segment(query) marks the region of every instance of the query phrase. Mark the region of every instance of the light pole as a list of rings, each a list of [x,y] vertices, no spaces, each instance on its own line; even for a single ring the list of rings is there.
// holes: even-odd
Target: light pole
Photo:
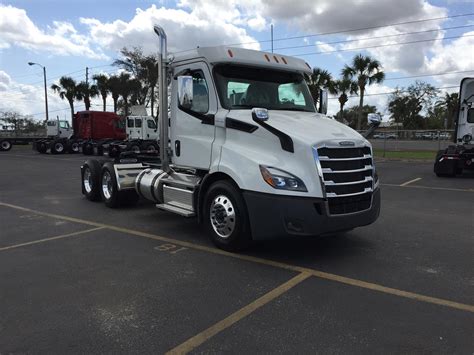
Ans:
[[[33,65],[37,65],[41,67],[42,67],[43,71],[44,79],[44,87],[45,99],[45,103],[46,121],[50,120],[49,119],[48,108],[47,89],[46,72],[46,68],[40,64],[38,63],[28,62],[28,65],[32,66]]]

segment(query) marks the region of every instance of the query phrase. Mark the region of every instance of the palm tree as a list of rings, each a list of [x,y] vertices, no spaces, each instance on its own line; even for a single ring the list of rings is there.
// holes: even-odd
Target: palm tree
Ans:
[[[88,111],[90,110],[91,103],[90,99],[94,97],[98,96],[98,90],[96,85],[91,85],[87,82],[81,82],[77,85],[78,89],[81,93],[84,101],[85,106],[85,110]]]
[[[338,100],[340,105],[339,118],[342,119],[343,109],[348,100],[348,95],[358,94],[358,88],[357,83],[347,78],[342,77],[341,79],[333,81],[331,86],[329,88],[329,92],[334,95],[338,95]]]
[[[113,100],[114,112],[115,113],[117,113],[118,100],[120,96],[120,87],[121,83],[119,77],[115,75],[113,75],[109,77],[107,85],[108,85],[108,89],[111,94]]]
[[[359,113],[357,121],[357,130],[361,129],[362,112],[365,90],[367,85],[371,85],[375,83],[382,83],[385,77],[381,64],[379,61],[368,56],[358,54],[353,58],[351,66],[345,65],[342,71],[342,76],[349,79],[356,81],[359,89],[360,100],[359,101]]]
[[[59,85],[55,84],[51,85],[51,89],[59,95],[62,100],[67,99],[70,106],[71,112],[71,119],[75,118],[74,117],[74,100],[82,100],[83,98],[82,92],[80,91],[76,82],[70,77],[64,76],[59,79]]]
[[[136,101],[142,88],[142,86],[138,79],[132,78],[129,73],[121,72],[118,78],[118,92],[122,98],[124,107],[124,114],[127,115],[128,113],[128,109],[130,101],[128,100],[132,97],[135,99],[131,101]]]
[[[330,73],[326,70],[319,68],[313,68],[312,74],[307,77],[307,81],[309,89],[314,101],[315,106],[317,106],[321,89],[326,89],[330,87],[332,82],[332,77]]]
[[[445,96],[440,100],[435,103],[435,107],[443,107],[446,111],[446,118],[444,126],[445,129],[452,129],[454,125],[454,120],[459,103],[459,97],[458,93],[445,93]]]
[[[103,104],[103,110],[105,113],[106,109],[106,101],[109,91],[109,86],[108,82],[109,78],[106,75],[102,74],[97,74],[93,76],[93,78],[96,82],[96,87],[102,98]]]

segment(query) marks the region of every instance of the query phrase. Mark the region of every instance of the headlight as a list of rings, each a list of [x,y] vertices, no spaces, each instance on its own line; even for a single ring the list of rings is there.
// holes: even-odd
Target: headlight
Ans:
[[[289,173],[282,170],[271,167],[268,167],[260,165],[260,169],[263,179],[271,186],[276,189],[295,191],[307,192],[306,187],[301,179]]]

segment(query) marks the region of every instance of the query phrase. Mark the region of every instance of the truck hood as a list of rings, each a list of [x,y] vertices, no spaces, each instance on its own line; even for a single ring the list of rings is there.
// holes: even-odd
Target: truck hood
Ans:
[[[295,140],[303,144],[310,144],[312,145],[333,140],[349,140],[359,145],[367,143],[366,139],[353,129],[345,125],[318,113],[293,111],[269,110],[269,118],[265,123],[283,132]],[[233,110],[229,112],[228,116],[248,123],[255,124],[251,116],[251,112],[247,110]]]

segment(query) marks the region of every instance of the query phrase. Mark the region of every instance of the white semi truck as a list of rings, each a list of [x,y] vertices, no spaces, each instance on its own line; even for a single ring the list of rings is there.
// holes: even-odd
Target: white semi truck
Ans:
[[[371,224],[378,218],[380,209],[380,191],[370,143],[354,130],[323,115],[327,104],[327,95],[322,95],[322,113],[317,112],[304,78],[305,73],[311,73],[311,67],[303,60],[283,55],[223,46],[208,48],[198,48],[181,56],[168,58],[165,32],[160,26],[154,26],[160,41],[159,69],[160,73],[160,88],[170,88],[170,112],[168,116],[168,90],[160,90],[160,142],[170,142],[160,150],[160,160],[144,162],[134,157],[133,153],[124,153],[113,162],[102,162],[92,159],[86,161],[81,168],[82,193],[91,201],[103,200],[108,207],[115,207],[136,202],[140,196],[155,202],[158,208],[187,217],[196,217],[206,228],[213,242],[220,248],[233,251],[242,249],[252,241],[290,235],[309,236],[336,233]]]
[[[472,141],[474,134],[474,78],[464,78],[461,82],[460,86],[459,101],[455,123],[454,145],[450,145],[445,149],[439,151],[435,159],[434,170],[435,174],[440,177],[453,177],[461,173],[465,170],[474,170],[474,145]]]

